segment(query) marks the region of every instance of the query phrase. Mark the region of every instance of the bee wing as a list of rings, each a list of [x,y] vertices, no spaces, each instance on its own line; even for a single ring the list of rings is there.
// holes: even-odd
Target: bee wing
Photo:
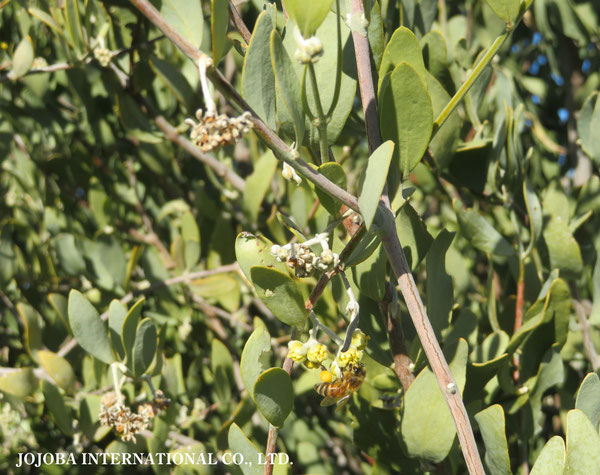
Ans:
[[[341,410],[348,402],[350,399],[352,395],[352,393],[350,393],[348,394],[337,401],[337,406],[335,410],[335,412],[337,412]]]
[[[322,400],[320,404],[320,406],[330,406],[334,404],[339,401],[339,399],[325,396]]]

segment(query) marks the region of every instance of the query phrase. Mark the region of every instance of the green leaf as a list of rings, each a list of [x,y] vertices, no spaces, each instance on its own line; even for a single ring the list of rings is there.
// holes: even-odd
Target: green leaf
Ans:
[[[271,350],[271,341],[269,333],[264,326],[259,326],[252,333],[246,343],[242,352],[240,363],[240,371],[242,380],[248,392],[252,394],[255,383],[261,373],[265,371],[269,363],[269,354]]]
[[[559,436],[553,436],[546,444],[538,456],[532,469],[529,475],[563,475],[566,458],[565,444],[563,439]]]
[[[87,352],[99,360],[105,363],[110,364],[115,361],[111,349],[106,327],[97,311],[79,291],[72,289],[69,294],[68,310],[69,316],[69,321],[75,338],[81,347]]]
[[[157,333],[155,325],[152,319],[146,318],[141,320],[137,328],[134,342],[132,350],[132,365],[134,376],[138,377],[145,373],[154,358],[157,347]]]
[[[65,17],[67,30],[78,55],[83,51],[85,46],[83,30],[80,17],[78,1],[76,0],[65,0]]]
[[[445,229],[441,231],[433,242],[427,255],[426,263],[427,277],[427,311],[429,318],[438,338],[441,336],[441,332],[448,326],[450,319],[454,302],[453,285],[451,276],[446,271],[446,254],[454,238],[454,233],[450,233]]]
[[[447,50],[446,40],[442,34],[436,30],[432,30],[420,39],[420,43],[422,50],[424,64],[427,69],[437,80],[443,86],[445,91],[450,92],[454,92],[454,85],[448,69]],[[428,83],[428,89],[432,86]]]
[[[530,224],[531,239],[532,243],[536,242],[542,233],[543,221],[542,207],[538,197],[531,183],[527,177],[523,183],[523,193],[524,197]]]
[[[417,38],[414,33],[407,28],[403,26],[395,31],[389,41],[384,51],[379,73],[378,90],[380,94],[382,90],[382,84],[386,75],[394,70],[400,63],[405,62],[412,66],[424,85],[426,82],[426,71],[421,51],[421,47]]]
[[[260,298],[271,312],[281,321],[291,326],[299,326],[303,325],[307,315],[302,295],[300,291],[292,278],[288,275],[271,268],[262,266],[252,266],[250,271],[253,283]]]
[[[298,146],[302,143],[305,131],[304,114],[301,107],[302,101],[300,84],[293,65],[282,43],[281,37],[275,29],[271,34],[270,45],[272,68],[275,73],[276,85],[282,99],[285,108],[291,119],[295,133],[296,143]]]
[[[412,207],[408,201],[401,206],[396,218],[396,228],[400,242],[402,245],[404,253],[411,270],[415,269],[425,256],[429,250],[433,239],[427,229],[426,225],[418,214]]]
[[[332,11],[327,16],[316,35],[324,46],[324,51],[322,56],[314,66],[316,81],[323,110],[329,117],[327,124],[327,136],[329,145],[333,145],[343,130],[353,106],[356,95],[357,76],[355,62],[353,43],[350,29],[342,20],[341,25],[341,43],[342,53],[341,64],[338,64],[337,37],[337,17]],[[314,116],[318,116],[312,84],[303,64],[293,62],[298,77],[302,78],[303,86],[306,90],[307,105]],[[306,129],[309,133],[308,142],[313,148],[318,149],[320,141],[319,129],[309,122],[307,117]],[[283,44],[292,59],[298,47],[293,35],[286,35]],[[338,68],[341,68],[338,96],[336,98],[336,83]],[[294,27],[292,22],[288,22],[288,32]]]
[[[187,108],[191,108],[194,102],[194,91],[183,74],[179,71],[177,67],[172,64],[153,55],[150,55],[148,63],[157,76],[165,85],[183,106]]]
[[[314,35],[316,31],[325,19],[333,3],[333,0],[284,0],[285,7],[290,18],[295,22],[304,38],[308,38]]]
[[[55,251],[58,262],[68,275],[78,276],[86,272],[86,264],[75,238],[72,234],[58,234],[52,241],[52,245]]]
[[[181,217],[181,235],[184,245],[184,260],[186,269],[191,269],[199,262],[201,251],[201,245],[200,232],[195,218],[191,211],[186,211]]]
[[[600,379],[596,373],[588,373],[581,384],[578,390],[576,399],[575,408],[584,412],[597,431],[600,424]]]
[[[243,194],[243,207],[251,219],[252,222],[256,222],[258,217],[263,200],[269,189],[277,167],[278,162],[272,152],[268,149],[254,164],[254,169],[252,174],[246,178],[246,183]]]
[[[515,251],[511,245],[480,213],[473,209],[464,210],[458,207],[457,214],[461,231],[465,238],[476,248],[483,252],[499,255],[508,256],[514,255]]]
[[[485,462],[491,474],[498,475],[511,475],[510,461],[505,430],[505,422],[504,411],[500,405],[496,404],[480,412],[474,416],[479,426],[486,450],[485,455]]]
[[[64,434],[70,438],[73,434],[72,419],[69,410],[66,405],[63,397],[57,387],[51,383],[43,379],[42,384],[42,390],[44,395],[45,403],[49,411],[57,425]]]
[[[567,455],[564,475],[573,475],[597,473],[600,462],[600,436],[583,411],[575,409],[568,412],[567,416],[566,435],[566,447]]]
[[[7,225],[2,227],[0,235],[0,284],[4,285],[8,284],[15,274],[17,269],[16,258],[12,236],[11,226]]]
[[[122,360],[125,358],[125,352],[122,344],[122,340],[121,336],[123,328],[123,324],[127,315],[127,309],[119,300],[114,300],[110,303],[108,312],[109,312],[108,322],[110,339],[112,347]]]
[[[282,427],[293,406],[294,396],[291,379],[288,373],[280,368],[271,368],[260,375],[256,381],[253,391],[253,396],[258,408],[265,418],[273,425],[277,427]]]
[[[236,423],[232,423],[229,429],[228,436],[228,441],[229,447],[233,453],[239,453],[243,455],[245,463],[241,464],[239,467],[244,475],[262,475],[264,471],[263,465],[260,462],[265,460],[264,456],[254,443],[251,442]]]
[[[388,170],[394,151],[394,142],[388,141],[378,147],[369,158],[359,180],[359,194],[358,199],[360,210],[364,220],[365,227],[369,230],[373,222],[382,192],[385,186]]]
[[[454,442],[456,431],[452,417],[441,391],[436,378],[431,370],[425,368],[417,377],[408,390],[404,398],[404,409],[401,424],[401,431],[409,456],[423,458],[433,463],[439,463],[447,456]],[[450,362],[449,366],[461,394],[465,384],[468,345],[465,340],[460,339],[444,354]]]
[[[582,108],[579,116],[577,120],[577,129],[582,148],[597,164],[600,163],[600,144],[596,134],[600,127],[600,94],[594,91],[586,100]]]
[[[55,310],[61,321],[64,325],[68,332],[71,333],[70,325],[68,319],[68,299],[61,294],[50,293],[48,296],[48,300],[53,309]]]
[[[29,35],[23,38],[15,50],[15,54],[13,55],[12,76],[16,79],[28,73],[33,63],[33,43],[31,42],[31,38]]]
[[[221,402],[227,404],[231,398],[231,385],[233,381],[233,359],[229,350],[226,345],[217,339],[213,339],[211,345],[211,369],[214,375],[215,380],[219,382],[215,389],[217,396]]]
[[[75,393],[76,376],[69,362],[64,358],[57,354],[50,351],[42,350],[37,352],[41,364],[48,374],[56,383],[60,387],[70,394]]]
[[[251,273],[250,268],[255,265],[259,265],[273,268],[278,270],[283,273],[287,273],[287,269],[285,264],[279,261],[270,253],[273,243],[267,238],[263,236],[256,236],[247,232],[242,232],[237,236],[235,244],[235,250],[236,258],[244,274],[248,280],[252,282]]]
[[[383,140],[392,140],[396,145],[394,155],[398,161],[402,176],[407,176],[410,172],[421,160],[428,146],[433,127],[433,111],[431,102],[424,83],[411,65],[403,61],[392,71],[388,85],[382,87],[380,112],[381,132]]]
[[[28,352],[32,359],[37,362],[39,361],[38,352],[42,347],[40,322],[42,317],[39,314],[34,308],[27,304],[22,303],[18,303],[16,307],[24,328],[24,341]]]
[[[0,377],[0,391],[1,391],[19,398],[24,398],[33,394],[38,389],[38,381],[34,374],[33,369],[29,368],[22,368],[4,375]]]
[[[449,165],[458,147],[461,123],[457,112],[455,109],[448,117],[429,144],[429,150],[438,166],[443,169]],[[432,103],[433,115],[436,118],[450,101],[450,97],[444,88],[432,74],[427,71],[426,76],[428,92]]]
[[[335,162],[327,162],[318,167],[318,171],[328,179],[340,187],[345,190],[347,185],[346,175],[341,165]],[[320,202],[327,211],[334,217],[338,216],[342,203],[321,190],[317,187],[315,187],[315,191]]]
[[[510,26],[514,25],[519,15],[520,9],[520,0],[485,0],[488,4],[496,14],[501,19]]]
[[[143,297],[135,303],[128,312],[123,323],[121,330],[121,340],[126,357],[127,364],[131,370],[132,368],[132,352],[136,336],[139,320],[140,322],[142,307],[145,301]]]
[[[551,268],[560,270],[562,275],[568,278],[575,278],[579,276],[583,269],[583,263],[579,245],[570,231],[567,223],[560,217],[553,215],[544,227],[543,235],[548,251]]]
[[[229,24],[229,2],[220,0],[211,0],[211,27],[212,49],[212,55],[215,66],[217,65],[225,52],[228,40],[227,37],[227,32]]]
[[[257,114],[272,129],[276,129],[276,97],[274,93],[275,87],[275,78],[271,61],[270,46],[273,23],[268,12],[264,10],[258,17],[244,60],[242,75],[242,94],[244,98]]]
[[[381,246],[375,251],[369,257],[352,268],[352,274],[353,278],[361,292],[377,302],[383,300],[385,293],[387,259],[384,248]]]
[[[35,17],[58,33],[62,36],[65,36],[61,26],[57,23],[53,17],[47,13],[39,9],[31,7],[32,8],[28,8],[28,13]]]
[[[192,43],[195,47],[199,49],[202,43],[204,22],[202,5],[200,1],[196,0],[162,0],[161,5],[160,12],[163,17],[178,34]]]

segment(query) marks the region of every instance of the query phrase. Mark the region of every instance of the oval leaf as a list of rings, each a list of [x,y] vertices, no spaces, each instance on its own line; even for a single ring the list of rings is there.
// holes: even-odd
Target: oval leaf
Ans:
[[[127,359],[127,364],[131,367],[131,354],[136,337],[136,333],[141,315],[141,310],[145,299],[141,297],[132,307],[127,314],[123,323],[121,331],[121,340]]]
[[[273,425],[277,427],[282,427],[293,406],[294,396],[291,379],[288,373],[281,368],[271,368],[260,375],[256,381],[253,392],[254,399],[258,408],[265,418]]]
[[[108,337],[107,330],[105,325],[97,311],[83,295],[79,291],[72,289],[69,295],[68,307],[69,321],[75,338],[82,348],[100,361],[110,364],[115,361],[112,352]]]
[[[559,436],[554,436],[546,443],[543,449],[537,458],[530,474],[531,475],[563,475],[566,457],[565,444],[563,439]]]
[[[285,7],[290,18],[295,22],[303,36],[307,38],[313,35],[325,19],[333,3],[333,0],[284,0]]]
[[[270,336],[265,327],[262,325],[255,329],[245,344],[241,357],[240,366],[240,371],[242,380],[248,392],[252,394],[253,389],[257,379],[263,371],[265,371],[269,363],[268,356],[271,350],[271,343]]]
[[[264,471],[263,464],[260,462],[265,460],[264,456],[256,446],[246,437],[241,429],[236,423],[232,423],[229,429],[228,436],[228,441],[229,447],[233,453],[239,453],[243,455],[244,461],[239,467],[244,475],[262,475]]]
[[[425,84],[426,80],[426,69],[424,63],[420,44],[414,33],[407,28],[403,26],[395,31],[389,41],[384,51],[382,61],[379,70],[379,78],[378,89],[381,93],[381,88],[384,77],[395,69],[401,62],[405,62],[411,65]]]
[[[391,73],[389,83],[382,88],[381,97],[380,117],[382,138],[386,140],[391,140],[397,144],[394,155],[399,162],[400,170],[403,176],[407,176],[410,171],[419,163],[428,146],[433,126],[433,113],[431,101],[424,84],[413,67],[405,62],[401,62]]]
[[[50,351],[40,350],[38,354],[41,364],[49,375],[56,383],[60,387],[70,394],[72,394],[75,390],[76,376],[69,362],[64,358],[57,354]]]
[[[42,388],[46,405],[57,425],[66,436],[73,436],[72,417],[64,401],[64,399],[58,388],[49,382],[44,380],[42,383]]]
[[[508,256],[513,255],[515,251],[508,241],[480,214],[476,210],[470,209],[466,210],[458,209],[457,212],[461,231],[467,240],[469,240],[473,246],[483,252],[499,255]]]
[[[278,261],[270,252],[273,243],[267,238],[263,236],[256,236],[247,232],[242,232],[237,237],[235,243],[235,250],[236,258],[244,274],[248,280],[252,281],[250,270],[252,266],[259,265],[277,269],[283,273],[287,273],[287,269],[284,263]]]
[[[21,40],[15,51],[13,56],[12,75],[15,79],[24,75],[31,69],[34,58],[34,53],[31,36],[27,36]]]
[[[364,224],[367,229],[371,228],[383,189],[385,185],[389,167],[394,151],[394,143],[391,141],[387,141],[379,146],[368,159],[367,164],[361,175],[359,183],[359,193],[358,200],[361,213],[364,219]]]
[[[321,165],[318,169],[319,172],[332,182],[339,186],[341,188],[345,190],[347,182],[345,173],[341,165],[335,162],[329,162]],[[315,187],[315,191],[320,202],[323,206],[332,216],[337,217],[339,213],[342,203],[321,190],[317,187]]]
[[[597,431],[600,423],[600,379],[596,373],[589,373],[585,378],[581,384],[578,391],[576,401],[575,408],[584,412]]]
[[[274,315],[279,320],[291,326],[299,326],[303,325],[307,315],[301,293],[292,278],[288,275],[271,268],[260,266],[252,266],[251,271],[252,281],[260,298]]]
[[[145,318],[138,325],[132,350],[133,366],[133,370],[134,376],[139,377],[148,369],[154,358],[157,346],[157,332],[153,321],[149,318]]]
[[[38,381],[31,368],[23,368],[0,377],[0,391],[20,398],[24,398],[34,393],[38,387]]]
[[[508,445],[505,430],[505,418],[502,406],[495,404],[480,412],[475,415],[475,419],[479,425],[486,449],[485,456],[485,461],[490,473],[500,475],[512,475],[508,450]]]
[[[401,423],[401,431],[409,457],[421,457],[434,463],[439,463],[447,456],[454,442],[456,431],[451,414],[442,394],[435,376],[430,369],[425,368],[417,377],[406,393],[405,397],[403,417]],[[465,340],[460,339],[457,345],[453,345],[450,369],[458,386],[458,390],[462,393],[465,383],[468,346]],[[424,413],[428,417],[423,417]]]
[[[597,431],[584,413],[580,409],[575,409],[567,412],[566,445],[567,455],[564,475],[573,475],[597,473],[600,462],[600,436]]]

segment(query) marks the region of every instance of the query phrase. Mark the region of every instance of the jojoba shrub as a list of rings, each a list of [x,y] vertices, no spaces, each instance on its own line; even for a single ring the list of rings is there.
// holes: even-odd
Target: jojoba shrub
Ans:
[[[212,473],[593,474],[600,468],[600,135],[600,13],[596,0],[281,0],[9,1],[0,2],[0,470],[4,473]]]

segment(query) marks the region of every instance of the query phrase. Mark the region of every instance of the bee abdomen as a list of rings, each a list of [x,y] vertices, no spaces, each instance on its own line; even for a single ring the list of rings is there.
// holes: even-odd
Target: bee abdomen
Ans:
[[[323,396],[327,396],[328,391],[330,384],[328,383],[319,383],[314,386],[315,391],[319,394]]]

